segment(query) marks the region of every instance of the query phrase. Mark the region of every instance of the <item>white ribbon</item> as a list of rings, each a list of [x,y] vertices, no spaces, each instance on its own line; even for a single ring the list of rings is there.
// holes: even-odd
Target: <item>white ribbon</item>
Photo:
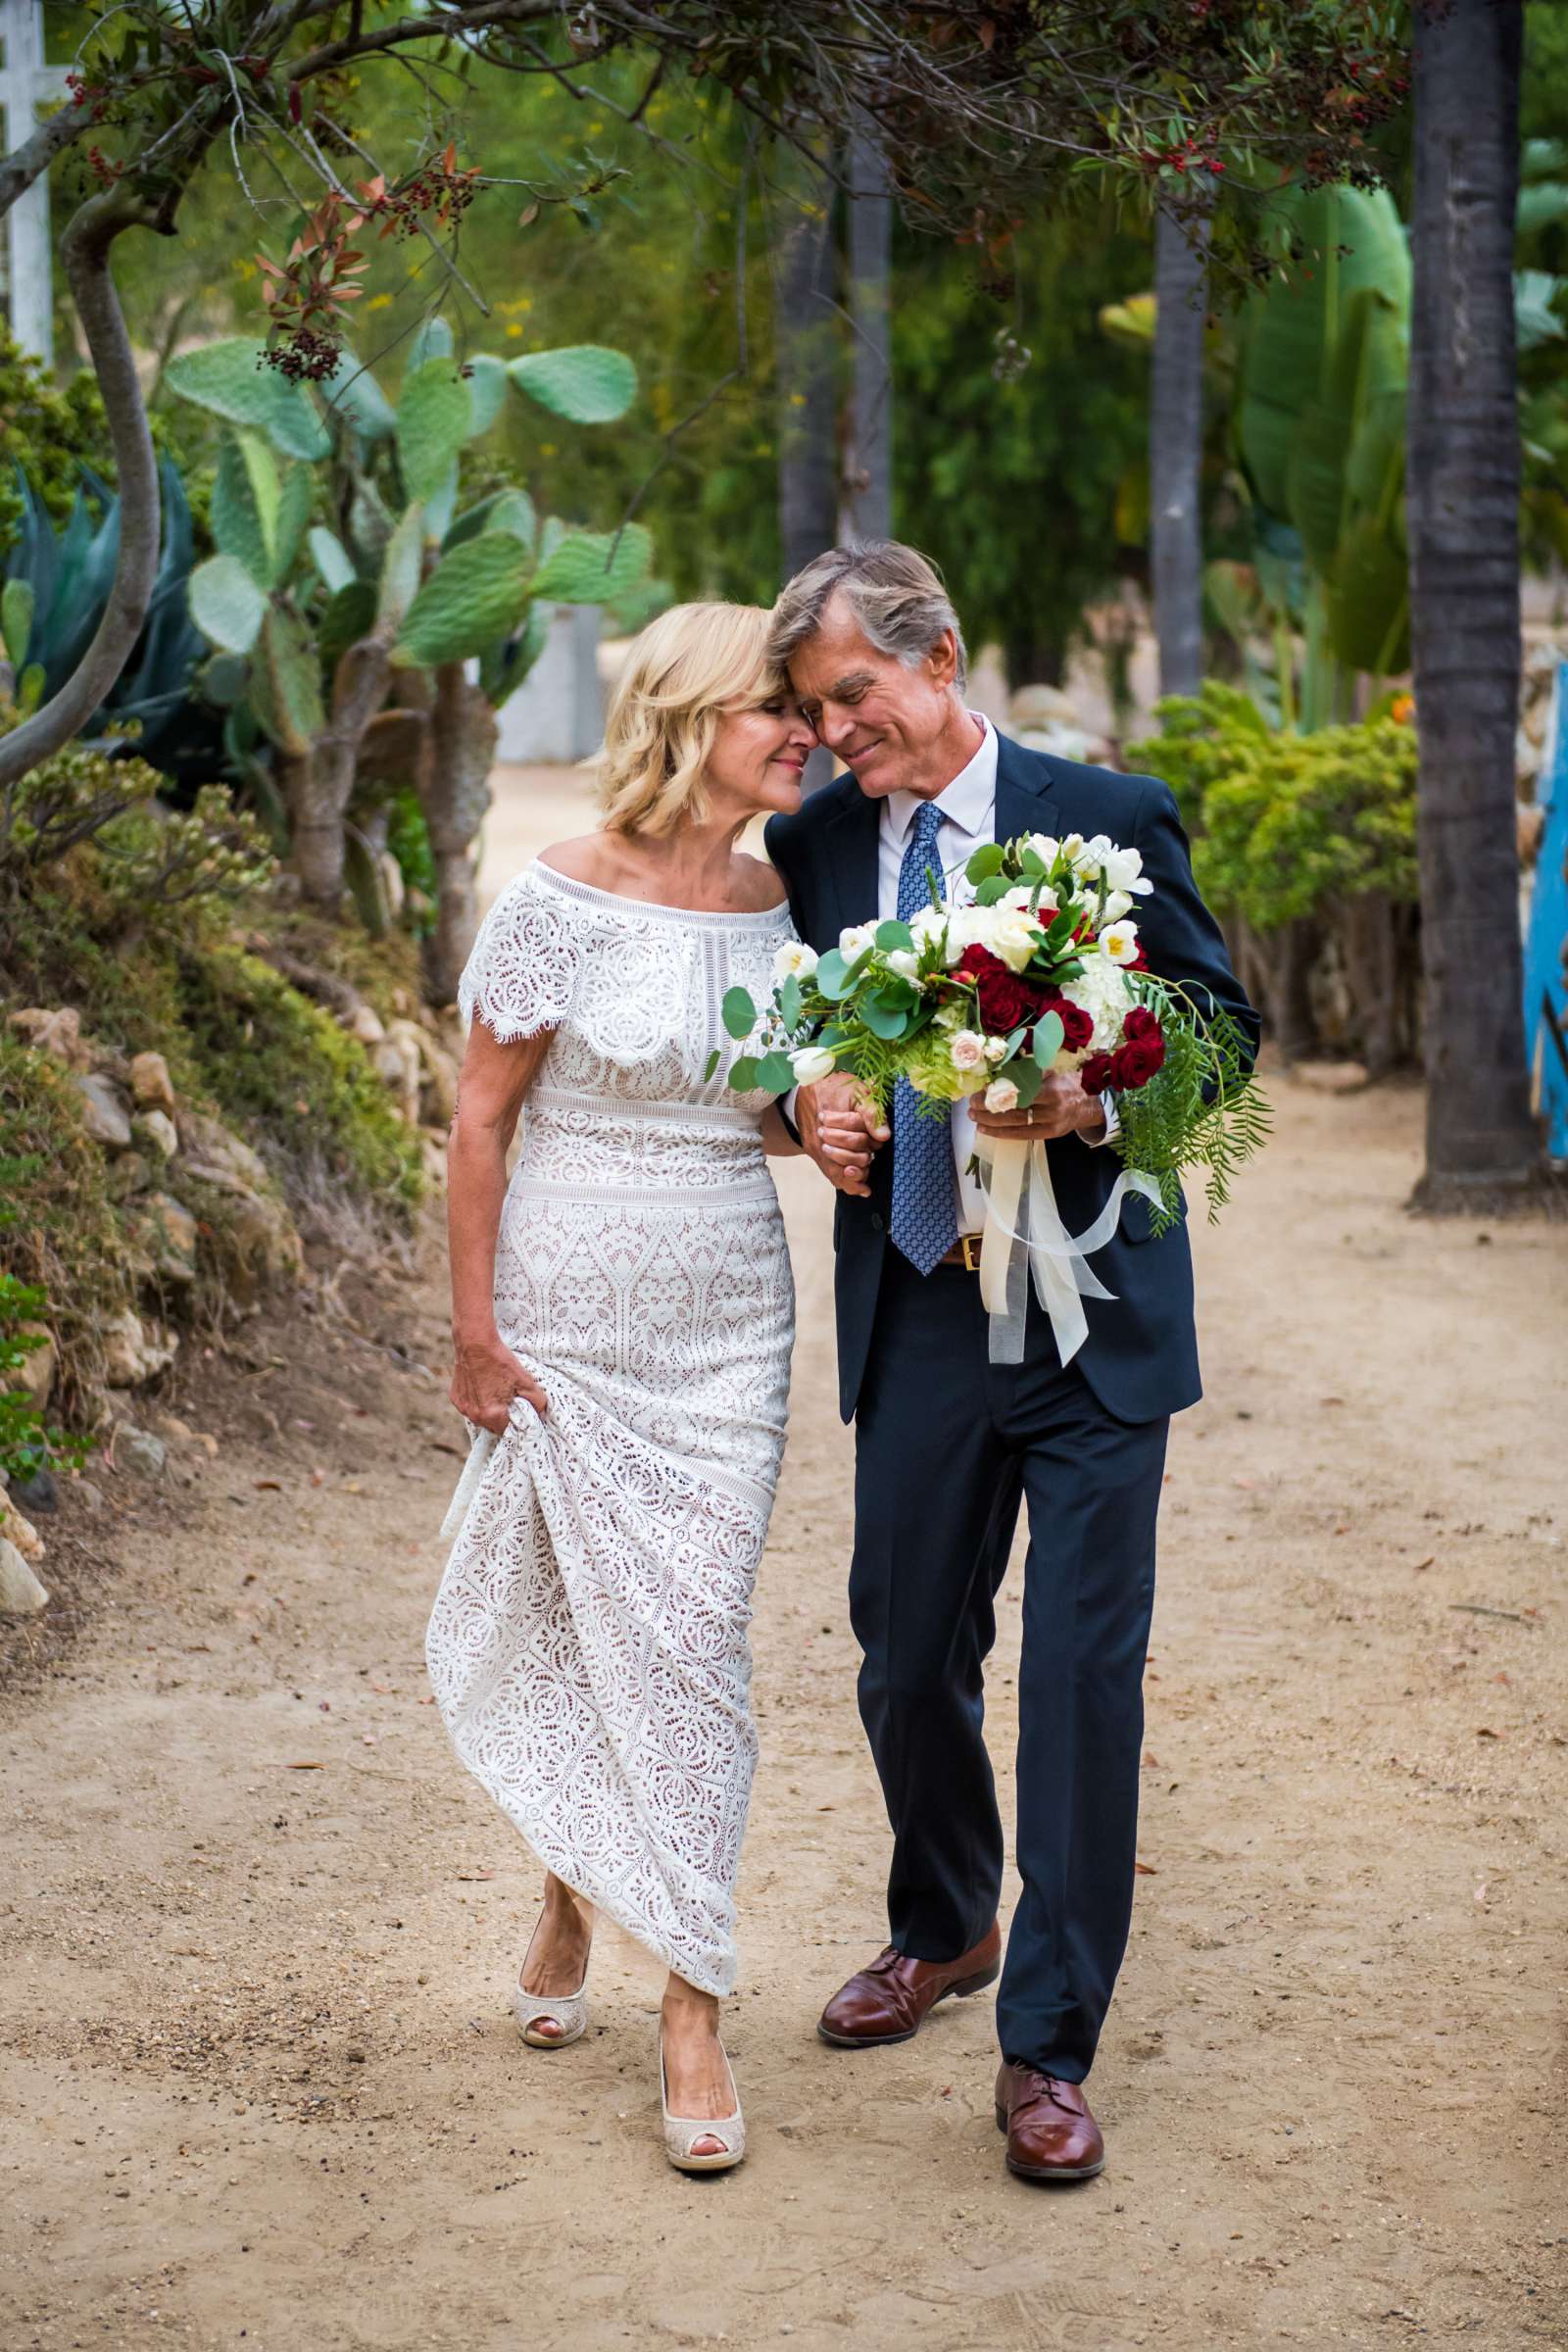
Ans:
[[[1076,1238],[1066,1233],[1055,1199],[1045,1143],[978,1134],[975,1145],[986,1207],[979,1273],[982,1299],[990,1316],[990,1361],[1015,1364],[1023,1359],[1028,1283],[1031,1270],[1036,1294],[1052,1324],[1062,1364],[1070,1362],[1088,1336],[1083,1298],[1111,1299],[1115,1297],[1087,1266],[1087,1256],[1104,1246],[1116,1229],[1124,1200],[1135,1193],[1157,1204],[1160,1198],[1157,1182],[1143,1171],[1122,1170],[1094,1223]]]

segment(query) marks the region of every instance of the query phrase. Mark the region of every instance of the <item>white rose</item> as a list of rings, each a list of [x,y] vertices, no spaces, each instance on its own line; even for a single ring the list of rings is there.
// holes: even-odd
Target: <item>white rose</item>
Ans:
[[[1003,1037],[990,1037],[985,1040],[985,1056],[988,1063],[995,1065],[1004,1057],[1007,1048],[1007,1040]]]
[[[988,1111],[1004,1114],[1012,1110],[1017,1106],[1019,1092],[1017,1085],[1011,1079],[996,1079],[987,1087],[984,1098],[985,1106]]]
[[[1141,853],[1137,849],[1111,846],[1102,863],[1104,879],[1113,892],[1126,892],[1142,896],[1152,892],[1153,885],[1142,875],[1143,861]]]
[[[779,981],[791,976],[801,979],[809,978],[817,968],[818,958],[816,951],[803,941],[791,940],[780,947],[775,956],[773,964],[774,978]]]
[[[946,909],[926,904],[909,918],[908,927],[918,946],[928,944],[940,938],[948,919]]]
[[[836,1067],[835,1054],[823,1048],[814,1046],[801,1049],[791,1054],[791,1065],[797,1085],[812,1085],[829,1076]]]
[[[839,949],[847,963],[852,963],[874,944],[874,926],[866,924],[846,927],[840,932]]]
[[[986,1058],[987,1041],[981,1034],[963,1029],[954,1037],[950,1046],[950,1056],[955,1067],[961,1071],[974,1071],[982,1066]]]
[[[896,950],[888,953],[885,959],[888,969],[899,977],[910,980],[916,979],[919,972],[919,956],[909,951]]]
[[[1061,847],[1056,838],[1041,833],[1033,833],[1028,838],[1028,845],[1049,868],[1054,863]]]
[[[1133,962],[1138,953],[1138,925],[1125,919],[1109,923],[1101,933],[1097,943],[1100,953],[1115,965],[1126,965]]]
[[[994,953],[1014,972],[1022,971],[1041,943],[1041,932],[1037,922],[1024,911],[1006,907],[992,909],[994,919],[988,944]]]
[[[989,945],[992,928],[992,910],[971,905],[955,910],[948,925],[946,946],[944,952],[945,961],[950,968],[956,966],[967,948],[976,945]]]

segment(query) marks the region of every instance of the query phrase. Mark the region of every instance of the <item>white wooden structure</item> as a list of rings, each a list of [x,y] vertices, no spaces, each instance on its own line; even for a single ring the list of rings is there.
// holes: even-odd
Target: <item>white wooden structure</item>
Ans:
[[[4,296],[11,331],[23,349],[53,365],[51,241],[48,176],[43,173],[13,207],[6,219]],[[0,152],[10,153],[32,133],[41,104],[64,94],[65,71],[45,66],[42,10],[39,0],[0,0]]]

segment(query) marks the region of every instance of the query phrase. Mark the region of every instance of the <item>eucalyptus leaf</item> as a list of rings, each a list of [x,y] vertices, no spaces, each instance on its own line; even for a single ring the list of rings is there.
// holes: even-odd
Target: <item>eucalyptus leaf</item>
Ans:
[[[745,988],[737,986],[727,991],[722,1002],[721,1016],[727,1033],[737,1040],[743,1040],[750,1035],[756,1023],[757,1013],[753,999]]]
[[[780,992],[780,1007],[785,1026],[793,1032],[800,1022],[802,1011],[802,992],[798,976],[791,972],[785,976]]]
[[[721,1058],[722,1049],[715,1047],[710,1054],[706,1064],[704,1072],[704,1084],[711,1082]]]
[[[727,1082],[731,1089],[741,1093],[755,1091],[760,1082],[760,1063],[755,1056],[744,1055],[737,1058],[729,1070]]]
[[[1060,1016],[1054,1011],[1046,1014],[1035,1025],[1033,1045],[1033,1058],[1042,1072],[1049,1071],[1063,1044],[1064,1030]]]
[[[762,1058],[758,1067],[757,1085],[776,1095],[786,1093],[795,1083],[793,1066],[789,1055],[781,1051],[772,1051]]]
[[[900,920],[890,919],[879,924],[874,936],[876,948],[885,954],[899,951],[911,952],[914,947],[913,935],[907,924]]]
[[[1004,874],[996,874],[981,882],[975,890],[975,903],[981,906],[989,906],[999,903],[1013,885]]]
[[[994,842],[980,846],[971,854],[965,868],[966,878],[973,884],[978,884],[1001,873],[1004,863],[1004,854],[1001,845]]]
[[[1023,1059],[1014,1064],[1015,1075],[1014,1080],[1018,1093],[1017,1108],[1026,1109],[1031,1106],[1039,1095],[1045,1074],[1033,1060]]]
[[[837,1001],[847,994],[851,985],[849,977],[850,967],[840,950],[832,949],[820,957],[814,976],[819,993],[830,1000]]]
[[[904,1036],[908,1025],[908,1015],[905,1006],[886,1004],[880,991],[868,998],[860,1008],[860,1017],[873,1035],[888,1042],[897,1041]]]

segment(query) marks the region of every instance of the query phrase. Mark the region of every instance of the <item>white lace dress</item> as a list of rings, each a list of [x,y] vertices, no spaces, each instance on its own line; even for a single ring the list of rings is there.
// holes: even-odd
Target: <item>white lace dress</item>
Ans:
[[[471,1494],[435,1602],[425,1644],[430,1677],[455,1749],[547,1866],[697,1986],[723,1995],[735,1982],[734,1885],[756,1760],[748,1635],[753,1585],[767,1527],[784,1441],[795,1302],[780,1211],[760,1137],[766,1097],[730,1094],[720,1003],[736,983],[764,1000],[777,948],[793,934],[786,906],[758,913],[704,913],[626,901],[533,863],[506,889],[486,919],[460,986],[460,1004],[504,1042],[554,1030],[523,1111],[523,1148],[503,1207],[494,1285],[499,1333],[541,1382],[550,1408],[542,1418],[519,1398]]]

